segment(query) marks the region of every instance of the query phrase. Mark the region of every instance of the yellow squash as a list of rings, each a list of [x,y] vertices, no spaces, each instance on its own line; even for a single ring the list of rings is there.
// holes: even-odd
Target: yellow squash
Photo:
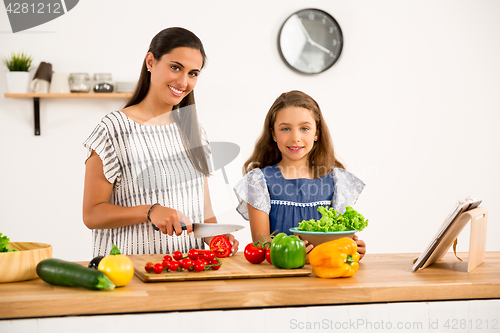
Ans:
[[[124,286],[130,282],[134,275],[134,269],[132,261],[126,255],[122,255],[117,247],[114,244],[109,256],[106,256],[100,261],[98,266],[98,270],[104,273],[113,283],[117,287]]]
[[[315,247],[309,254],[309,261],[313,268],[314,275],[323,278],[352,277],[357,271],[359,266],[358,262],[360,257],[357,251],[357,244],[352,238],[342,238],[339,239],[323,243]]]

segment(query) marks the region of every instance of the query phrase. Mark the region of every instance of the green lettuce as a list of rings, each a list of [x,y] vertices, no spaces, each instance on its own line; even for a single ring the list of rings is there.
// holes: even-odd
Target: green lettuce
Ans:
[[[2,236],[2,233],[0,233],[0,252],[10,252],[19,251],[16,249],[10,249],[9,246],[10,240],[6,235]]]
[[[317,209],[322,215],[321,219],[317,220],[313,219],[303,221],[299,223],[298,230],[303,231],[325,232],[344,231],[356,230],[361,231],[368,225],[368,221],[363,216],[350,206],[347,206],[345,211],[343,214],[339,214],[337,210],[321,206]]]

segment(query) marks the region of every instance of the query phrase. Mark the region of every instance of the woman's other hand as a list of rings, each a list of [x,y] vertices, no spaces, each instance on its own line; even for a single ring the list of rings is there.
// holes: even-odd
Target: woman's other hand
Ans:
[[[360,260],[363,258],[366,252],[366,245],[364,241],[358,239],[357,235],[354,235],[353,240],[356,242],[357,246],[357,252],[358,252],[360,256]]]
[[[232,234],[225,234],[224,236],[226,237],[231,244],[231,252],[229,256],[233,256],[238,251],[239,243]]]

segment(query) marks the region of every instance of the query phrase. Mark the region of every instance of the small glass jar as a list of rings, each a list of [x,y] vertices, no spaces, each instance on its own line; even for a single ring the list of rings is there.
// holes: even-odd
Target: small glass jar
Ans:
[[[73,92],[89,92],[91,88],[90,78],[89,74],[85,73],[71,73],[69,77],[69,81],[70,91]]]
[[[107,73],[98,73],[94,74],[94,89],[93,87],[94,92],[99,93],[109,93],[113,92],[114,88],[114,87],[111,74]]]

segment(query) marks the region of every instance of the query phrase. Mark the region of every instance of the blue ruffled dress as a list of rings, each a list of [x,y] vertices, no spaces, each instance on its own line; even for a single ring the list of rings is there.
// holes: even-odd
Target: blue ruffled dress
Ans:
[[[248,221],[248,204],[268,214],[270,222],[270,231],[284,232],[288,234],[292,234],[289,229],[297,226],[304,220],[321,218],[321,214],[317,210],[318,206],[332,207],[340,212],[344,212],[346,206],[354,205],[365,184],[355,176],[344,169],[336,168],[330,173],[320,178],[310,179],[301,178],[297,179],[285,179],[277,165],[273,165],[262,169],[256,168],[247,173],[236,185],[234,190],[238,199],[237,211]]]

